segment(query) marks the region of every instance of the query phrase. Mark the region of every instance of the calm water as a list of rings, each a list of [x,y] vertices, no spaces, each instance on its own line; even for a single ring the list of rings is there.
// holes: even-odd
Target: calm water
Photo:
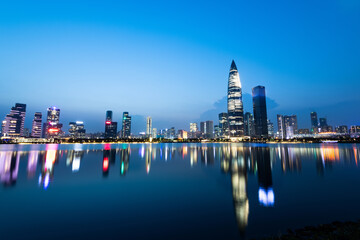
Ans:
[[[179,144],[137,144],[41,145],[0,145],[0,233],[1,239],[192,239],[246,239],[284,232],[289,228],[295,228],[338,220],[357,220],[360,215],[360,170],[358,166],[360,145],[350,144]]]

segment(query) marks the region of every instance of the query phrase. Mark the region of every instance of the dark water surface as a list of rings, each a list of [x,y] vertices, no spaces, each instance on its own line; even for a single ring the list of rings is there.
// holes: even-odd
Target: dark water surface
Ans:
[[[356,220],[360,218],[360,171],[358,166],[360,145],[352,144],[244,144],[240,143],[208,144],[136,144],[42,145],[0,145],[0,239],[246,239],[284,232],[289,228],[295,228],[340,220]]]

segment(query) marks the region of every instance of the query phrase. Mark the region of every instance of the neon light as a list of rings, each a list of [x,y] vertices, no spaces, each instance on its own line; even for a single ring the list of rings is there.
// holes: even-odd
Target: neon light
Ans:
[[[59,129],[55,128],[51,128],[47,131],[50,133],[54,133],[59,132]]]
[[[111,121],[106,121],[105,123],[108,125],[112,124],[111,123]]]

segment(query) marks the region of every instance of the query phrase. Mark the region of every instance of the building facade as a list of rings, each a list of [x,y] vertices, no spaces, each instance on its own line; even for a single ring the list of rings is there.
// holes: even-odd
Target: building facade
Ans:
[[[253,106],[254,120],[255,137],[260,138],[266,138],[268,137],[267,114],[266,102],[265,87],[263,86],[257,86],[252,89]]]
[[[44,125],[44,129],[43,129],[45,137],[48,138],[55,138],[59,137],[62,133],[62,129],[61,131],[63,125],[60,122],[60,109],[56,107],[51,107],[47,109],[47,120],[45,124]]]
[[[31,137],[34,138],[40,138],[42,135],[42,113],[40,112],[36,112],[34,116],[33,123],[32,121],[32,126]]]
[[[10,114],[7,114],[3,122],[2,123],[2,135],[5,136],[15,138],[24,136],[24,127],[26,111],[26,104],[16,103],[14,107],[11,108]]]
[[[228,114],[223,112],[219,114],[219,137],[228,137],[229,135],[229,127],[228,118]]]
[[[123,112],[122,125],[121,137],[124,138],[129,138],[131,135],[131,117],[128,112]]]
[[[236,65],[234,61],[232,61],[228,81],[228,88],[227,103],[228,111],[229,133],[230,137],[240,137],[244,136],[244,123],[242,95],[242,91],[240,79],[238,71]]]

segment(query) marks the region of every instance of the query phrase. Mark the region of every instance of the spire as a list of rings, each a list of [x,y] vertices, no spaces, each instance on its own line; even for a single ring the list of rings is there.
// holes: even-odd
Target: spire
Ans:
[[[235,64],[234,60],[232,60],[231,67],[230,66],[230,71],[235,70],[237,70],[236,64]]]

